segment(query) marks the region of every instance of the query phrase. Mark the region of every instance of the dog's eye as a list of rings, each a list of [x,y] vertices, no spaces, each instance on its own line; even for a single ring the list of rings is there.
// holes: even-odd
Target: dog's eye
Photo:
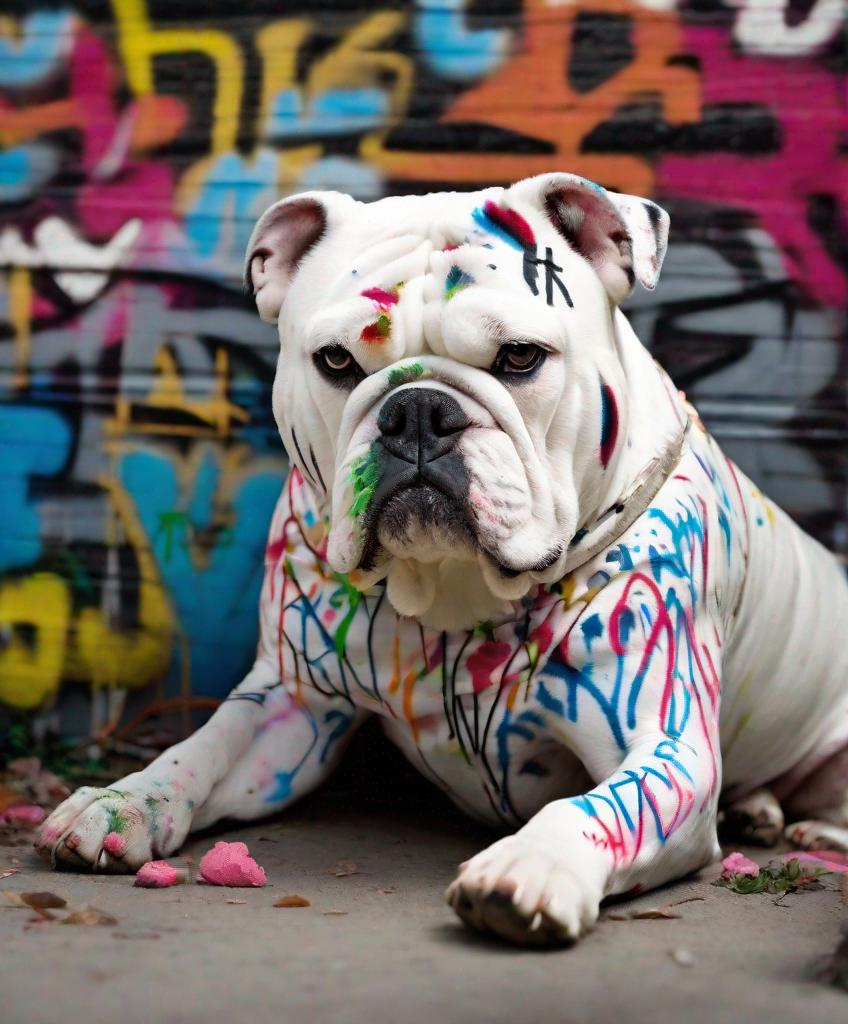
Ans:
[[[360,367],[348,350],[339,344],[320,349],[313,357],[316,367],[327,377],[336,381],[361,379],[364,375]]]
[[[512,377],[529,376],[540,367],[546,357],[546,352],[538,346],[527,343],[513,343],[502,346],[492,367],[492,372],[499,376]]]

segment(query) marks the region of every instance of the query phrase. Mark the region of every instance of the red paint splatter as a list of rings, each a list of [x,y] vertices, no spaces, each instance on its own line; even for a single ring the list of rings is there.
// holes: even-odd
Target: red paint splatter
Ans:
[[[397,291],[391,291],[377,287],[372,287],[361,292],[362,296],[386,307],[394,305],[399,301],[399,295]]]
[[[515,211],[498,205],[492,200],[487,200],[484,205],[484,211],[487,217],[499,227],[518,241],[522,246],[527,247],[535,245],[535,236],[530,226],[524,218]]]
[[[376,322],[366,325],[362,330],[360,337],[362,341],[369,343],[381,343],[388,337],[390,330],[390,323],[387,316],[383,315]]]
[[[536,644],[540,654],[545,654],[551,646],[554,636],[553,629],[547,619],[537,626],[530,634],[529,641]]]
[[[471,673],[473,690],[478,694],[493,685],[492,675],[496,669],[507,661],[512,652],[511,645],[505,642],[485,641],[480,646],[467,660],[467,667]]]

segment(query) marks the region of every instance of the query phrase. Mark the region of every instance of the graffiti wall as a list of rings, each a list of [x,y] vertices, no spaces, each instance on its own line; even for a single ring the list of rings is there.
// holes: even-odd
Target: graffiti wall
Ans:
[[[729,453],[777,500],[831,547],[848,550],[846,348],[848,163],[843,0],[414,0],[369,4],[354,0],[208,0],[85,0],[63,3],[5,0],[0,25],[0,707],[44,714],[84,695],[93,728],[117,717],[129,692],[137,705],[175,693],[202,699],[223,695],[251,662],[265,532],[286,465],[269,407],[276,341],[240,290],[241,257],[254,220],[274,198],[305,188],[337,188],[366,199],[393,193],[487,186],[554,169],[573,171],[617,190],[652,196],[672,213],[673,232],[661,288],[635,296],[630,309],[637,331],[694,401]]]

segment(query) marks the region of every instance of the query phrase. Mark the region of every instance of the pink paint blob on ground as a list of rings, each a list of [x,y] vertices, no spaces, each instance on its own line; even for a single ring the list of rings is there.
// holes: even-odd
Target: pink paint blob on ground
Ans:
[[[136,875],[134,885],[139,887],[154,888],[165,888],[178,884],[180,876],[177,870],[166,862],[161,860],[147,862],[140,868]]]
[[[803,865],[807,865],[842,874],[848,875],[848,854],[837,851],[823,850],[821,851],[793,851],[783,855],[784,862],[796,859]]]
[[[121,857],[125,853],[127,845],[126,839],[117,832],[110,832],[106,837],[104,841],[103,848],[109,854],[116,857]]]
[[[200,875],[208,884],[233,887],[260,887],[267,884],[266,872],[251,856],[245,844],[240,842],[229,843],[225,842],[217,842],[213,848],[204,855],[199,864]]]
[[[722,860],[722,877],[731,877],[737,875],[744,875],[755,877],[759,875],[760,871],[760,866],[739,852],[733,852]]]
[[[32,804],[25,804],[8,808],[0,817],[0,822],[7,824],[19,825],[27,827],[35,827],[41,824],[48,814],[42,807]]]

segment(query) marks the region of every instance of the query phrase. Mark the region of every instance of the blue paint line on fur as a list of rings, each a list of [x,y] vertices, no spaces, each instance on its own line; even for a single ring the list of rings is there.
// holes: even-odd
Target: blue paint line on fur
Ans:
[[[607,467],[615,447],[618,433],[618,411],[614,393],[602,379],[600,383],[601,405],[601,431],[600,458],[603,468]]]
[[[498,237],[516,250],[523,251],[524,246],[517,238],[502,226],[496,223],[486,212],[482,207],[478,207],[472,213],[472,217],[476,224],[484,230]]]

